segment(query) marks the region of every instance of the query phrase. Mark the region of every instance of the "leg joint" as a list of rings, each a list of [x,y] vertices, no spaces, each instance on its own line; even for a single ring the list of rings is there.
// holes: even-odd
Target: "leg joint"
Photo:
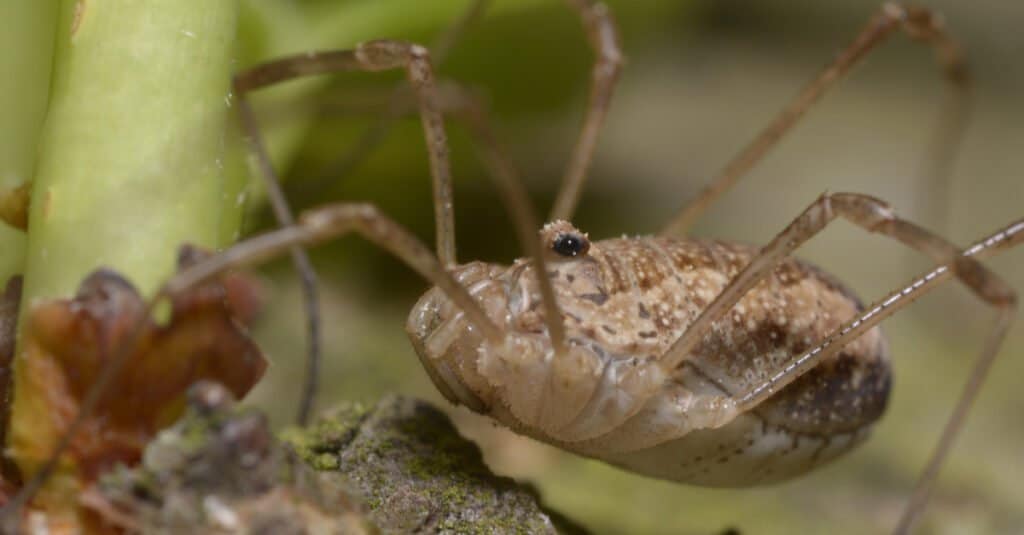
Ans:
[[[422,46],[403,41],[389,40],[374,40],[361,43],[356,47],[355,57],[363,67],[370,71],[388,70],[406,66],[414,59],[429,58],[429,52]]]

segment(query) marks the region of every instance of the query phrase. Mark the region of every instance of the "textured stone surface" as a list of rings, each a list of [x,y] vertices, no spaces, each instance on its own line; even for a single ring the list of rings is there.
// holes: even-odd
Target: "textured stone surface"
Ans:
[[[543,509],[534,490],[509,479],[493,475],[484,465],[478,448],[458,434],[444,414],[422,401],[391,396],[368,408],[352,404],[342,406],[326,414],[311,429],[287,432],[285,440],[293,444],[300,456],[319,469],[342,474],[352,490],[368,507],[368,518],[384,532],[465,533],[580,533],[581,529]]]
[[[483,463],[478,447],[460,436],[443,413],[421,401],[389,396],[371,408],[349,403],[325,414],[309,428],[285,431],[283,444],[269,430],[265,416],[257,410],[235,407],[227,389],[206,381],[191,388],[187,415],[148,445],[139,468],[112,470],[81,497],[93,527],[150,533],[309,533],[313,534],[412,533],[456,533],[507,534],[582,533],[571,523],[542,509],[535,491],[510,479],[492,475]]]
[[[89,512],[86,520],[98,531],[107,532],[113,527],[133,533],[359,534],[374,533],[373,526],[365,517],[363,504],[352,496],[347,483],[341,478],[317,474],[280,443],[269,430],[265,416],[257,410],[235,407],[227,389],[206,381],[193,386],[189,396],[189,409],[184,418],[163,432],[147,446],[141,465],[133,469],[121,468],[109,472],[83,494],[81,501]]]

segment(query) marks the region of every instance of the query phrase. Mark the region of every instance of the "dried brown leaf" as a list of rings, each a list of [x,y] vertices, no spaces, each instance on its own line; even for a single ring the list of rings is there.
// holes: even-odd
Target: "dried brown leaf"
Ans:
[[[25,326],[23,345],[28,384],[21,387],[40,389],[52,429],[63,433],[77,414],[81,402],[111,359],[132,340],[136,342],[126,362],[73,441],[69,452],[85,482],[92,480],[97,473],[120,461],[130,465],[137,462],[146,443],[160,430],[182,414],[186,389],[198,380],[207,379],[223,383],[234,396],[243,397],[265,372],[266,361],[247,333],[241,318],[251,319],[258,307],[257,286],[244,276],[233,274],[192,289],[172,299],[170,317],[164,325],[144,316],[147,306],[135,288],[125,278],[110,270],[97,270],[83,281],[75,298],[56,300],[34,305]],[[193,248],[185,248],[180,262],[187,265],[202,255]]]

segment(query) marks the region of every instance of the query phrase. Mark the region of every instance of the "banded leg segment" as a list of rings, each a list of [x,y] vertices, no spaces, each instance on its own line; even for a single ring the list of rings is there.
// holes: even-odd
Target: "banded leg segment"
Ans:
[[[995,324],[975,361],[964,387],[932,453],[919,477],[894,533],[899,534],[909,533],[923,511],[939,471],[966,419],[967,414],[987,375],[1016,313],[1017,307],[1017,294],[998,279],[986,279],[982,273],[975,284],[984,287],[984,299],[997,308],[998,313]],[[798,378],[820,362],[835,355],[847,344],[952,276],[959,276],[955,264],[944,264],[915,278],[908,284],[868,307],[867,311],[843,324],[835,333],[802,355],[797,355],[776,374],[767,381],[735,395],[739,409],[746,410],[754,407]],[[1014,222],[967,248],[961,258],[981,259],[998,252],[1024,243],[1024,218]]]
[[[995,357],[1016,312],[1018,295],[1000,277],[983,266],[975,257],[1024,242],[1024,222],[1019,221],[964,251],[959,250],[946,240],[896,216],[885,203],[869,196],[845,193],[823,195],[786,228],[743,269],[675,342],[661,362],[667,371],[674,369],[710,330],[714,322],[724,317],[745,294],[774,270],[782,260],[838,216],[842,217],[869,231],[886,235],[930,256],[941,266],[872,307],[864,314],[848,322],[812,350],[780,365],[777,372],[766,381],[756,384],[748,384],[731,393],[737,414],[751,410],[824,360],[835,355],[847,344],[945,279],[954,276],[980,298],[997,310],[997,320],[976,361],[963,391],[937,445],[916,485],[896,532],[907,533],[922,511],[938,472]],[[714,375],[713,370],[701,369],[705,374]]]
[[[775,267],[800,245],[838,216],[843,216],[870,231],[885,233],[953,267],[944,266],[876,305],[859,318],[844,325],[814,350],[802,355],[794,354],[789,362],[781,363],[776,374],[766,383],[752,383],[728,390],[726,396],[705,398],[694,407],[687,392],[675,397],[680,406],[654,399],[630,420],[609,434],[597,438],[588,445],[605,451],[614,449],[624,451],[649,447],[681,437],[694,429],[717,428],[729,423],[736,415],[748,412],[822,361],[838,352],[873,326],[945,278],[956,275],[985,300],[1000,310],[1000,326],[990,339],[972,377],[973,386],[967,387],[972,396],[985,372],[978,371],[982,363],[990,360],[1012,314],[1015,293],[973,258],[1024,242],[1024,221],[1018,222],[973,246],[961,255],[954,246],[908,222],[895,217],[884,203],[867,196],[852,194],[823,195],[738,274],[666,354],[661,361],[665,373],[670,373],[677,364],[679,355],[686,355],[709,333],[714,323],[727,317],[742,297],[759,282],[771,274]],[[700,377],[718,377],[716,370],[700,366]],[[965,412],[967,402],[961,400],[958,413]],[[715,382],[716,387],[725,388],[724,382]]]
[[[797,95],[770,124],[745,146],[695,198],[688,202],[659,234],[670,236],[685,236],[696,219],[748,172],[790,131],[817,101],[870,52],[895,32],[901,30],[914,40],[928,44],[935,50],[939,64],[952,91],[938,130],[927,154],[927,163],[921,171],[937,176],[927,176],[929,183],[935,183],[944,189],[951,171],[952,160],[963,136],[968,109],[967,102],[970,80],[965,59],[959,45],[946,31],[940,17],[928,9],[886,2],[848,47]]]
[[[958,279],[983,300],[994,306],[1001,307],[1014,300],[1015,293],[1000,277],[969,256],[963,256],[955,245],[913,223],[898,217],[886,203],[870,196],[851,193],[826,194],[814,202],[767,245],[722,291],[674,343],[661,360],[662,366],[669,370],[674,370],[710,330],[714,322],[724,317],[746,293],[767,276],[796,249],[822,230],[837,217],[842,217],[868,231],[885,235],[927,255],[938,263],[948,265]]]
[[[848,321],[831,336],[802,355],[797,356],[777,374],[765,383],[757,385],[736,396],[743,408],[753,407],[783,388],[828,355],[821,355],[827,351],[833,353],[903,307],[930,291],[940,283],[958,274],[953,266],[947,263],[914,278],[911,282],[868,307],[866,312]],[[1024,244],[1024,219],[1020,219],[995,232],[970,246],[961,253],[962,257],[976,261],[993,255],[997,252]],[[990,287],[984,292],[991,296],[1000,310],[1015,310],[1017,303],[1017,293],[1005,285],[999,277],[980,281],[976,284]]]

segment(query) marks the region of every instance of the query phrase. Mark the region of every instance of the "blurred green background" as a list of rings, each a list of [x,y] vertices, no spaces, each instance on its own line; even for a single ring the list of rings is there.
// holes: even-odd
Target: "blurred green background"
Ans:
[[[950,408],[994,314],[953,283],[885,323],[893,345],[895,386],[890,408],[871,440],[852,454],[802,479],[772,487],[723,491],[688,487],[645,479],[520,438],[463,409],[452,409],[431,387],[404,335],[405,314],[427,286],[408,269],[357,239],[347,238],[312,252],[321,277],[327,345],[321,408],[339,399],[374,400],[386,391],[421,396],[449,410],[463,432],[479,442],[494,470],[536,484],[547,504],[599,533],[716,533],[733,526],[745,533],[872,533],[890,530]],[[973,68],[975,112],[947,199],[938,199],[916,172],[944,91],[930,51],[898,34],[822,102],[779,148],[697,223],[695,234],[763,244],[823,190],[867,192],[889,201],[903,214],[964,244],[1022,215],[1024,192],[1024,60],[1024,2],[936,0],[927,4],[945,15],[950,31],[962,41]],[[628,62],[600,143],[596,162],[575,222],[595,238],[654,232],[859,30],[880,4],[870,0],[742,2],[622,0],[609,2],[621,26]],[[442,76],[479,88],[490,98],[497,132],[525,179],[538,211],[548,211],[582,117],[591,56],[577,18],[558,0],[497,0],[486,18],[471,27],[439,70]],[[370,200],[429,243],[433,238],[432,209],[423,140],[415,116],[403,121],[350,173],[338,177],[337,163],[376,118],[399,74],[341,76],[284,86],[258,102],[292,201],[298,210],[333,200]],[[1024,399],[1020,386],[1024,332],[1019,321],[944,471],[921,533],[1024,533]],[[255,46],[243,53],[240,67],[287,52],[348,46],[370,37],[395,37],[431,43],[469,1],[377,0],[320,1],[250,0],[243,25]],[[269,376],[250,397],[284,426],[295,413],[304,347],[300,294],[287,261],[267,265],[268,303],[256,333],[273,362]],[[507,263],[519,253],[512,229],[463,129],[451,124],[459,257]],[[871,301],[930,265],[928,261],[896,245],[840,222],[800,251],[800,255],[830,269]],[[1014,250],[990,261],[1019,291],[1024,289],[1024,250]],[[272,225],[269,212],[256,206],[249,218],[253,231]]]

